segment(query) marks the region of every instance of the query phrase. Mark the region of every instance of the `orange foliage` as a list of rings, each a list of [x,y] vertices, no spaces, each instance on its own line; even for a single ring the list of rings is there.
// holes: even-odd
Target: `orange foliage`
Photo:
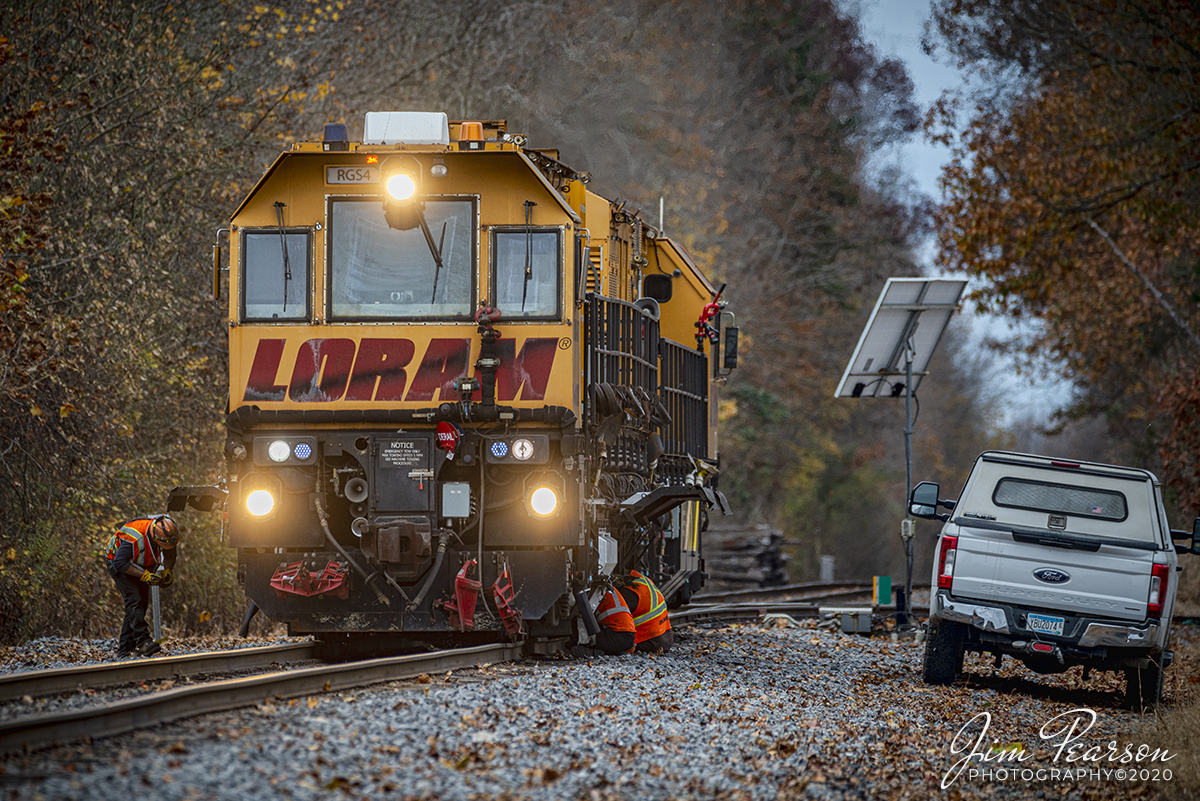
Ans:
[[[1189,465],[1190,435],[1200,418],[1194,399],[1196,370],[1200,365],[1193,332],[1200,329],[1200,204],[1195,143],[1200,135],[1200,117],[1193,104],[1200,28],[1194,16],[1155,11],[1133,14],[1116,1],[1083,6],[1070,2],[1049,3],[1003,42],[969,26],[975,21],[1001,22],[1007,12],[983,1],[945,3],[940,24],[957,53],[989,53],[990,62],[1022,67],[1032,78],[1025,88],[999,103],[981,103],[956,141],[955,157],[941,179],[947,198],[936,218],[940,265],[988,280],[975,296],[983,308],[1017,319],[1034,319],[1042,326],[1015,345],[1032,361],[1055,364],[1084,390],[1078,413],[1104,412],[1114,434],[1126,440],[1133,455],[1159,452],[1161,469],[1188,507],[1200,505],[1200,474]],[[947,139],[945,107],[938,109],[937,136]]]

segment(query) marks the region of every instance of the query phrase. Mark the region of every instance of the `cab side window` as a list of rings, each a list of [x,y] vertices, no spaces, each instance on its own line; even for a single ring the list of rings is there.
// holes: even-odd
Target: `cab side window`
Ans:
[[[282,232],[277,229],[244,230],[242,241],[242,268],[243,272],[242,313],[243,320],[260,322],[273,321],[305,320],[309,319],[310,279],[310,233],[306,230],[291,230]]]
[[[493,263],[493,297],[505,320],[536,319],[558,319],[561,315],[562,238],[559,230],[518,229],[494,230],[492,243]]]

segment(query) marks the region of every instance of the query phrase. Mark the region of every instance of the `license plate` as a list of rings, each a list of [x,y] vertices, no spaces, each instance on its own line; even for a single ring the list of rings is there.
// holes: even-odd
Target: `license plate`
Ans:
[[[1027,615],[1027,628],[1032,631],[1042,633],[1057,635],[1062,635],[1064,630],[1064,618],[1041,615],[1032,613]]]

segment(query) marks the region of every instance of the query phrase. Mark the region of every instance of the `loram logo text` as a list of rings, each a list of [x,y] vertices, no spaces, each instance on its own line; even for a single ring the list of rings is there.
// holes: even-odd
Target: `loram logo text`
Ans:
[[[419,362],[415,360],[417,344],[406,338],[365,338],[358,342],[347,338],[318,338],[301,343],[288,373],[280,375],[286,339],[260,339],[248,376],[244,396],[244,402],[289,400],[300,403],[326,403],[340,401],[410,401],[457,400],[453,380],[468,374],[471,350],[471,339],[431,338]],[[496,374],[496,400],[543,400],[558,348],[558,338],[527,338],[518,352],[514,339],[501,339],[496,345],[501,364]]]

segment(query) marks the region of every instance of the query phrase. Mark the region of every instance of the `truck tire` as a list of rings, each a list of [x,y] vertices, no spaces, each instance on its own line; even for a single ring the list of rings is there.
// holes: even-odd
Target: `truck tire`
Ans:
[[[1144,668],[1129,668],[1125,669],[1126,679],[1125,703],[1127,707],[1135,711],[1150,711],[1157,707],[1162,697],[1164,678],[1163,670],[1158,661],[1152,658],[1150,667]]]
[[[945,685],[952,683],[962,671],[966,631],[962,624],[943,620],[933,625],[928,631],[924,656],[923,679],[928,684]]]

